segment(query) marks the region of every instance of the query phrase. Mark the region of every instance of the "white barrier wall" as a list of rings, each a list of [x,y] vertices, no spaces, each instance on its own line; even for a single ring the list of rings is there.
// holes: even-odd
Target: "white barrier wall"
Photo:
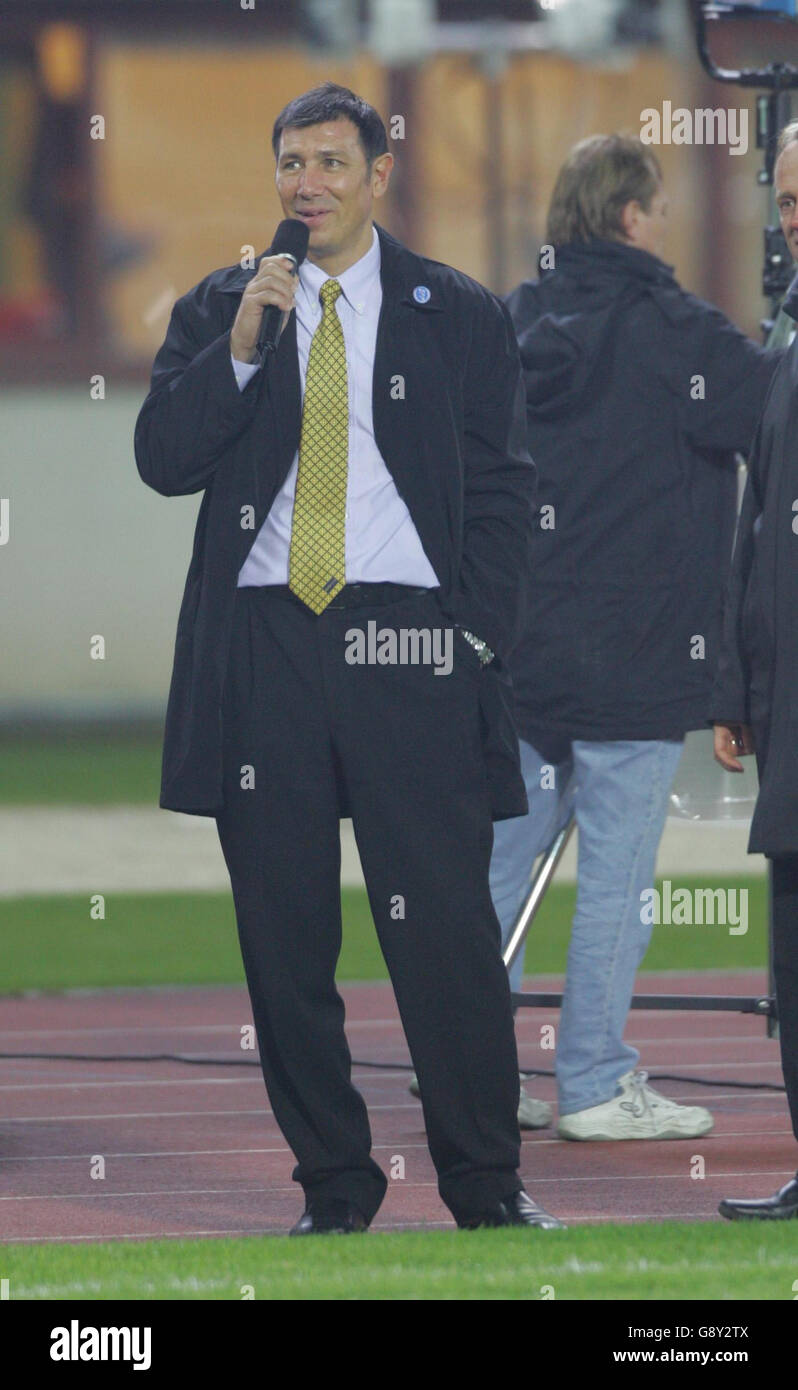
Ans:
[[[143,484],[135,467],[132,442],[135,420],[147,386],[119,388],[108,382],[105,400],[91,400],[88,388],[5,391],[0,398],[0,499],[7,499],[7,529],[0,529],[0,720],[28,715],[162,715],[165,706],[176,623],[200,496],[164,499]],[[97,635],[105,639],[105,659],[91,659],[91,642]]]

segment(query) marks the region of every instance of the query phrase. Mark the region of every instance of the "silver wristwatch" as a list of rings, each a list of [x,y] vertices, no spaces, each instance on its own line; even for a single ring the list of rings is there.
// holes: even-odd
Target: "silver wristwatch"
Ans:
[[[485,641],[464,628],[460,627],[459,630],[464,638],[476,652],[483,667],[488,665],[494,658],[495,654],[489,647]]]

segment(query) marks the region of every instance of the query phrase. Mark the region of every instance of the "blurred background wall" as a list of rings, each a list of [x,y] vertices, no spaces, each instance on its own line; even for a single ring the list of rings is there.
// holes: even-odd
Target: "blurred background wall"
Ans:
[[[398,161],[383,223],[419,252],[457,265],[501,294],[534,273],[557,169],[575,141],[590,133],[620,129],[638,133],[644,108],[731,106],[749,111],[749,152],[735,156],[722,146],[657,145],[672,209],[668,254],[683,285],[717,303],[754,337],[766,306],[761,294],[762,230],[768,211],[767,190],[757,185],[755,94],[709,81],[697,61],[687,0],[507,0],[404,0],[207,3],[203,0],[41,0],[36,6],[5,0],[0,21],[0,497],[7,499],[8,535],[0,549],[0,720],[162,716],[177,615],[198,498],[162,500],[139,482],[132,453],[133,426],[173,301],[212,269],[236,262],[247,245],[263,251],[281,214],[273,185],[271,122],[289,98],[329,77],[352,87],[405,127],[390,145]],[[721,60],[756,62],[774,59],[773,25],[753,19],[715,37]],[[778,54],[798,53],[793,24],[778,25]],[[99,634],[106,640],[105,660],[91,660],[90,643]]]

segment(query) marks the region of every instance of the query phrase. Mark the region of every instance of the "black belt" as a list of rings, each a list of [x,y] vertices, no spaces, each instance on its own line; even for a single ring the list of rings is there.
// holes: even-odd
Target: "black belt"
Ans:
[[[330,602],[325,610],[350,608],[354,607],[394,603],[415,596],[425,595],[439,590],[421,586],[412,586],[389,582],[359,582],[346,584]],[[287,585],[258,585],[259,592],[290,600],[305,606]]]

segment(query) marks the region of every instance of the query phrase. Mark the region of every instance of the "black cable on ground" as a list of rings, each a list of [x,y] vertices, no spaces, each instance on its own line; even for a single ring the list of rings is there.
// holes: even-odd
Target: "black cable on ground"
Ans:
[[[240,1067],[261,1067],[257,1060],[185,1056],[177,1054],[97,1054],[31,1053],[15,1052],[11,1053],[0,1053],[0,1060],[13,1059],[100,1062],[177,1062],[187,1065]],[[774,1083],[748,1082],[718,1078],[707,1078],[664,1073],[646,1073],[650,1081],[669,1081],[687,1084],[743,1090],[764,1090],[784,1092],[786,1086]],[[413,1072],[412,1063],[387,1063],[362,1060],[352,1058],[352,1065],[377,1070]],[[554,1078],[554,1070],[520,1068],[521,1074],[526,1080],[541,1077]]]
[[[718,1078],[706,1078],[676,1074],[646,1072],[649,1081],[656,1082],[668,1081],[713,1087],[720,1086],[743,1090],[761,1090],[786,1091],[786,1087],[782,1084],[758,1082],[748,1082]],[[521,1073],[525,1079],[532,1079],[536,1077],[555,1077],[554,1071],[537,1069],[530,1071],[521,1068]]]
[[[241,1058],[196,1057],[177,1054],[84,1054],[12,1052],[14,1053],[0,1053],[0,1060],[14,1059],[97,1062],[179,1062],[187,1065],[247,1067],[261,1067],[257,1060]],[[353,1065],[377,1069],[413,1071],[412,1064],[359,1061],[353,1058]]]

